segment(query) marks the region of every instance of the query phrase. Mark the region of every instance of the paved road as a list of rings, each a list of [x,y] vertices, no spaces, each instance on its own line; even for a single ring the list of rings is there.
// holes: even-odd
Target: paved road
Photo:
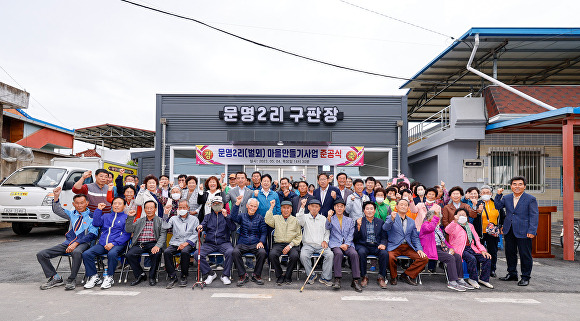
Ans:
[[[113,314],[128,320],[138,319],[154,313],[172,320],[195,319],[218,316],[222,319],[255,319],[258,314],[264,319],[331,319],[330,312],[339,314],[341,319],[354,318],[386,317],[393,320],[415,318],[442,319],[451,312],[460,317],[473,317],[474,311],[483,315],[484,308],[490,318],[500,318],[505,315],[515,316],[514,320],[553,320],[558,319],[573,320],[580,319],[578,310],[580,299],[579,261],[569,262],[561,260],[561,248],[553,247],[557,259],[535,259],[530,287],[519,287],[513,282],[492,281],[496,288],[459,293],[446,289],[444,275],[427,275],[423,277],[423,285],[415,287],[402,283],[384,290],[379,290],[372,276],[368,287],[361,294],[351,291],[347,275],[341,291],[333,291],[318,283],[308,286],[302,294],[298,292],[300,285],[297,281],[292,286],[277,287],[272,281],[261,287],[251,283],[239,289],[235,285],[225,286],[218,280],[204,290],[186,288],[164,289],[165,273],[161,273],[159,286],[151,287],[146,283],[132,288],[127,284],[117,284],[109,290],[83,290],[80,285],[75,291],[66,292],[62,287],[41,292],[38,287],[45,279],[35,256],[36,251],[62,242],[64,230],[39,228],[27,236],[15,236],[10,229],[0,229],[0,249],[2,256],[0,263],[0,292],[5,294],[0,302],[1,320],[51,320],[75,317],[82,311],[80,319],[111,319]],[[505,260],[502,252],[498,264],[498,275],[505,271]]]

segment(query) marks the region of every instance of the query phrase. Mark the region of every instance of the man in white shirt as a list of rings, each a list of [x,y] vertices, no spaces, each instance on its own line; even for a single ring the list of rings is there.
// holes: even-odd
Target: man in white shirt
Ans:
[[[326,218],[319,214],[321,203],[318,199],[312,199],[308,201],[308,206],[309,214],[305,214],[304,210],[306,203],[306,199],[301,200],[301,207],[296,216],[300,225],[304,228],[302,241],[303,245],[301,250],[300,257],[301,262],[305,269],[306,273],[310,273],[312,266],[311,257],[313,253],[320,253],[324,248],[323,257],[323,271],[319,281],[328,286],[332,286],[333,253],[328,247],[330,231],[326,229]],[[314,272],[308,281],[309,284],[313,284],[318,276]]]

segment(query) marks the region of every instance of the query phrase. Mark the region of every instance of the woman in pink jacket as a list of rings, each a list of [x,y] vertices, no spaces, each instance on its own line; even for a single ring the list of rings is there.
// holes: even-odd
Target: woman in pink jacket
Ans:
[[[447,265],[448,288],[457,291],[463,292],[467,289],[475,289],[463,280],[463,267],[461,255],[455,252],[453,248],[446,241],[439,225],[440,217],[440,213],[432,211],[428,211],[422,226],[419,236],[423,250],[429,259],[429,263],[433,262],[435,267],[438,260]]]
[[[467,265],[469,276],[468,283],[476,288],[480,288],[479,283],[489,288],[494,288],[489,282],[491,267],[491,256],[486,249],[481,243],[478,235],[472,224],[468,223],[467,219],[468,213],[466,209],[462,208],[458,208],[454,214],[454,220],[444,229],[449,236],[449,242],[456,252],[460,254]],[[477,267],[478,263],[482,265],[480,275],[478,278]]]

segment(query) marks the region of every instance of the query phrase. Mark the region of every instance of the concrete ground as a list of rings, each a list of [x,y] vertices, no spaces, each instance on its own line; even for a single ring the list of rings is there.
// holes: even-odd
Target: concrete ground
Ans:
[[[580,304],[580,260],[570,262],[562,260],[562,249],[558,246],[553,246],[554,259],[535,259],[530,287],[518,287],[515,282],[503,282],[492,278],[493,290],[485,289],[459,293],[445,288],[445,275],[423,275],[423,285],[415,287],[402,283],[381,291],[375,283],[375,274],[371,274],[369,285],[361,294],[351,290],[349,274],[344,275],[343,288],[339,291],[334,291],[319,283],[306,286],[303,293],[298,292],[305,276],[301,275],[302,282],[294,281],[293,285],[278,287],[273,281],[260,286],[250,282],[240,289],[233,285],[226,286],[217,280],[203,290],[187,288],[165,289],[165,272],[160,273],[160,283],[154,287],[149,286],[146,282],[134,287],[116,283],[110,290],[84,290],[80,284],[75,291],[66,291],[61,287],[45,291],[39,290],[38,286],[46,280],[34,254],[40,250],[62,242],[65,230],[52,228],[35,228],[28,236],[17,236],[8,228],[0,229],[0,291],[5,295],[0,302],[0,310],[5,320],[52,320],[66,318],[101,320],[115,318],[130,320],[139,319],[153,314],[172,320],[197,319],[204,317],[218,317],[225,320],[254,319],[258,317],[264,319],[331,319],[333,315],[339,315],[341,320],[351,317],[384,317],[396,320],[414,318],[446,319],[449,313],[462,317],[471,317],[476,313],[481,315],[485,312],[486,318],[501,318],[508,315],[515,320],[532,320],[579,319],[577,308]],[[501,250],[498,265],[498,275],[505,275],[506,264]],[[63,260],[65,270],[69,265]]]

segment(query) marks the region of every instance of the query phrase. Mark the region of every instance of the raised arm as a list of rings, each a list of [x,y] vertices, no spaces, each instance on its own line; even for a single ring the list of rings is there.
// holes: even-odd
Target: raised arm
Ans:
[[[62,207],[59,202],[59,198],[61,191],[61,187],[58,187],[53,190],[54,198],[52,204],[52,211],[57,215],[62,218],[69,220],[70,220],[70,216],[69,215]]]
[[[73,193],[78,194],[85,194],[89,191],[87,187],[84,183],[85,179],[86,179],[92,176],[92,171],[89,170],[84,172],[77,182],[74,184],[72,189]]]

